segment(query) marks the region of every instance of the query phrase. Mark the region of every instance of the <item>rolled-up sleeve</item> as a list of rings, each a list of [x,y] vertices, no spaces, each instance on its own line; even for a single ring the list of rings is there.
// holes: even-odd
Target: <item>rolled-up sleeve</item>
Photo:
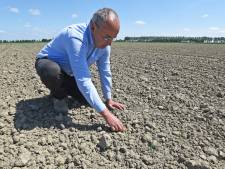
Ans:
[[[70,37],[66,40],[68,41],[65,45],[66,51],[69,58],[70,65],[76,81],[78,87],[82,94],[91,106],[98,112],[102,112],[106,107],[99,96],[95,87],[92,82],[91,77],[91,73],[90,73],[86,58],[87,52],[85,44],[83,44],[81,40],[78,39],[73,37]]]
[[[102,92],[103,90],[103,95],[106,100],[109,99],[111,99],[111,94],[112,82],[112,78],[110,66],[110,50],[111,50],[110,46],[108,46],[103,53],[103,54],[99,59],[97,62],[97,65],[100,77]]]

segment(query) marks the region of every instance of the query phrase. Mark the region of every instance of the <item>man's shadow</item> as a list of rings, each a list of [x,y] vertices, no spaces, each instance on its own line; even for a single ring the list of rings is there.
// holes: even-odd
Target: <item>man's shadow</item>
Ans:
[[[17,130],[31,130],[35,128],[57,128],[61,129],[68,128],[75,128],[81,131],[86,131],[97,130],[98,127],[102,127],[102,129],[107,131],[109,130],[105,125],[94,123],[88,124],[84,124],[74,123],[72,118],[67,114],[58,114],[54,111],[51,98],[50,96],[43,96],[45,97],[25,100],[19,101],[16,105],[16,112],[14,118],[14,125]],[[80,105],[76,106],[72,105],[73,106],[72,108],[77,108],[82,105]],[[71,103],[69,107],[71,108],[71,107]]]

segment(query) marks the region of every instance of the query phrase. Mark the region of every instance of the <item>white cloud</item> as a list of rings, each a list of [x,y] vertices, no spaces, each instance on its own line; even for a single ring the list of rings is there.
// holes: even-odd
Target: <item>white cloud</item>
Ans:
[[[38,9],[29,9],[29,13],[34,16],[36,16],[40,15],[40,10]]]
[[[72,13],[72,18],[77,18],[78,16],[78,15],[74,13],[73,15]]]
[[[19,13],[19,9],[15,7],[9,7],[9,11],[15,13]]]
[[[185,28],[183,29],[185,32],[189,32],[191,30],[189,28]]]
[[[139,21],[135,21],[135,24],[140,25],[145,25],[147,23],[141,20],[137,20]]]
[[[29,28],[33,26],[29,23],[27,23],[23,26],[27,28]]]
[[[222,30],[219,32],[225,34],[225,29],[223,30]]]
[[[217,31],[221,28],[217,27],[210,27],[209,30],[213,31]]]
[[[6,33],[6,31],[2,30],[0,30],[0,33]]]
[[[205,18],[206,18],[210,15],[207,14],[204,14],[200,17]]]

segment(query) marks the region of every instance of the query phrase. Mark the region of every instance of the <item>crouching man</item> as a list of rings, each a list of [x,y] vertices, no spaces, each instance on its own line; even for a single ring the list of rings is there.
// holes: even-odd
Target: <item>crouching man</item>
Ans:
[[[120,120],[110,112],[108,108],[115,109],[124,110],[125,106],[123,104],[113,101],[111,97],[111,89],[112,85],[110,65],[110,57],[111,43],[118,33],[120,28],[120,24],[118,16],[116,12],[109,8],[104,8],[95,12],[89,24],[75,24],[65,28],[37,54],[37,57],[35,65],[36,70],[43,84],[50,90],[53,97],[53,103],[55,111],[64,113],[68,111],[68,107],[65,98],[69,95],[81,102],[87,103],[103,116],[106,121],[113,131],[124,131],[125,128]],[[100,98],[95,87],[92,82],[89,67],[89,65],[96,63],[100,77],[101,85],[106,105],[103,102]]]

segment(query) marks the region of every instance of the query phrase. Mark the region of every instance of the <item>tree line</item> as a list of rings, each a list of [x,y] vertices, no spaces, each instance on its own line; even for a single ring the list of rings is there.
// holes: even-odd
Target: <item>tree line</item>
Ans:
[[[52,40],[50,39],[43,39],[39,40],[0,40],[0,43],[28,43],[41,42],[48,42]]]
[[[225,37],[180,37],[182,36],[173,37],[155,36],[143,36],[139,37],[125,37],[124,40],[120,40],[118,41],[133,42],[175,42],[192,43],[190,42],[199,43],[225,43]]]
[[[118,42],[165,42],[170,43],[168,42],[179,43],[225,43],[225,37],[183,37],[179,36],[175,37],[157,36],[148,36],[134,37],[130,37],[126,36],[123,40],[115,40]],[[48,42],[52,40],[50,39],[43,39],[39,40],[0,40],[0,43],[26,43],[43,42]]]

